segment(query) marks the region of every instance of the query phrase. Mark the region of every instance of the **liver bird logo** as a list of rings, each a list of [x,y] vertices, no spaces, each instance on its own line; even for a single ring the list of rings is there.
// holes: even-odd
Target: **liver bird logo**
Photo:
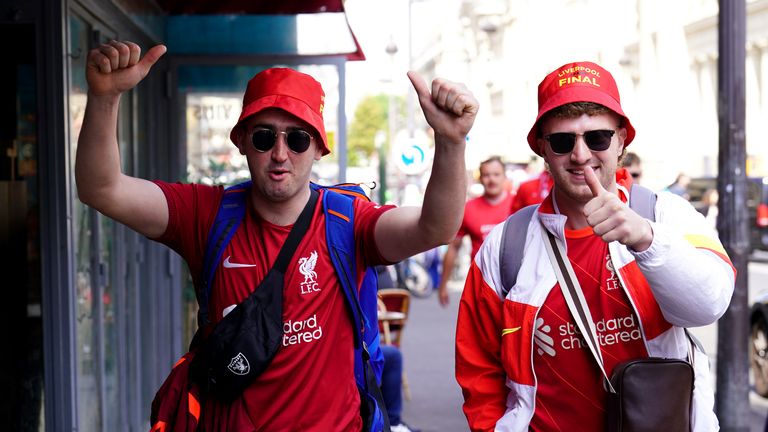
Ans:
[[[304,280],[303,284],[307,284],[315,282],[317,275],[314,270],[317,262],[318,255],[316,251],[312,251],[309,257],[303,257],[299,259],[299,272],[304,276]]]

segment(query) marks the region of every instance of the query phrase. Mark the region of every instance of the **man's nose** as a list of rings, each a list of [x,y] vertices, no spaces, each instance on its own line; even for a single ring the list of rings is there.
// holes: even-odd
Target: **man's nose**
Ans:
[[[574,148],[571,152],[571,160],[576,161],[585,161],[591,159],[592,153],[585,141],[583,135],[577,135],[575,138]]]
[[[281,133],[277,133],[275,139],[275,144],[272,150],[271,156],[273,160],[280,161],[287,159],[288,154],[289,150],[287,142],[287,135],[283,132]]]

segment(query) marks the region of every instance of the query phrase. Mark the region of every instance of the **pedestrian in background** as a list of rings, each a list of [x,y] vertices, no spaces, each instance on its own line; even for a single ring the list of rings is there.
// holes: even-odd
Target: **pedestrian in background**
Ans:
[[[632,178],[633,183],[640,184],[642,176],[642,163],[641,159],[638,155],[633,152],[626,152],[622,158],[620,162],[620,166],[626,169]]]
[[[553,185],[553,179],[546,168],[534,178],[521,183],[517,191],[512,204],[511,212],[513,213],[527,206],[537,204],[543,201],[548,195]]]
[[[442,306],[448,306],[450,299],[447,286],[453,272],[457,256],[460,252],[464,236],[468,235],[472,246],[471,255],[473,259],[482,242],[491,230],[499,223],[505,220],[511,213],[513,196],[506,187],[507,181],[504,162],[496,155],[480,163],[479,170],[480,174],[479,180],[483,187],[483,194],[476,198],[469,200],[465,206],[463,219],[455,238],[449,244],[443,259],[442,273],[438,286],[438,300]]]
[[[550,234],[563,243],[598,331],[599,348],[608,376],[621,361],[645,357],[686,358],[690,346],[684,328],[708,325],[724,314],[733,292],[735,271],[715,232],[688,202],[669,192],[658,193],[655,222],[643,218],[627,206],[629,182],[626,175],[617,175],[617,166],[624,151],[635,137],[635,130],[622,109],[617,85],[609,72],[591,61],[566,64],[548,75],[538,87],[539,112],[527,138],[531,149],[545,159],[555,183],[552,192],[537,208],[525,233],[514,233],[513,241],[524,242],[521,266],[514,286],[502,287],[499,257],[503,225],[492,230],[472,263],[461,300],[456,335],[456,375],[464,396],[464,412],[472,431],[504,430],[509,431],[605,430],[608,396],[600,366],[584,341],[566,303],[545,245]],[[692,419],[695,431],[716,430],[718,426],[706,355],[696,352]]]
[[[716,227],[718,212],[719,192],[714,188],[708,188],[702,196],[701,201],[696,207],[699,212],[703,214],[708,223],[714,228]]]
[[[283,327],[299,333],[291,335],[291,344],[283,343],[267,367],[232,403],[204,398],[188,405],[205,430],[237,430],[302,431],[361,430],[368,403],[361,403],[354,374],[355,329],[326,243],[325,212],[307,206],[313,196],[309,181],[312,165],[330,152],[323,122],[324,93],[319,83],[308,75],[286,68],[270,68],[254,76],[248,84],[241,115],[229,138],[247,159],[253,185],[247,191],[247,212],[222,254],[226,257],[216,270],[208,311],[212,327],[252,293],[270,269],[291,228],[305,207],[311,210],[312,220],[285,272],[282,307]],[[221,187],[142,180],[122,173],[117,131],[120,96],[136,86],[165,52],[163,45],[153,46],[143,58],[137,43],[112,41],[90,51],[87,61],[88,100],[77,150],[75,172],[79,197],[85,204],[178,252],[188,263],[199,290],[206,238],[225,190]],[[356,267],[347,269],[360,281],[368,265],[387,264],[451,241],[460,222],[466,188],[464,159],[466,139],[479,105],[465,86],[436,78],[430,88],[419,76],[409,73],[427,121],[435,131],[435,159],[422,208],[382,206],[360,199],[354,201],[354,237],[358,245]],[[375,315],[367,326],[365,332],[378,332]],[[299,289],[308,277],[316,282],[311,290]],[[381,352],[371,352],[372,359],[381,361]],[[384,424],[373,424],[371,430],[381,430]],[[318,203],[328,191],[320,189]],[[153,428],[171,428],[166,424],[155,424]],[[299,269],[299,261],[312,264]]]
[[[667,186],[665,190],[689,200],[690,196],[688,190],[688,186],[690,182],[690,177],[683,173],[679,173],[673,183]]]

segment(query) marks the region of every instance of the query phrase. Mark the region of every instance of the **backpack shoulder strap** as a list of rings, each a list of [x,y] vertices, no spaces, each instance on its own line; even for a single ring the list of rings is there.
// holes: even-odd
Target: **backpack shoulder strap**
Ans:
[[[356,259],[354,237],[354,198],[348,194],[337,192],[335,188],[326,188],[323,197],[323,209],[325,213],[326,233],[327,246],[336,272],[343,289],[345,297],[353,315],[353,322],[358,323],[365,319],[359,303],[355,273],[356,265]],[[356,346],[360,346],[359,326],[355,325],[358,330],[355,334]]]
[[[373,415],[374,429],[388,431],[390,427],[388,418],[385,412],[386,407],[379,386],[383,364],[383,358],[379,345],[376,296],[377,284],[377,275],[375,269],[371,268],[366,269],[362,284],[358,289],[356,270],[356,260],[354,232],[354,201],[358,198],[368,200],[367,196],[359,185],[344,184],[328,187],[313,185],[312,188],[324,188],[323,207],[325,214],[327,245],[335,271],[342,287],[346,301],[353,318],[355,355],[355,380],[376,402]]]
[[[521,265],[527,232],[529,223],[534,213],[539,206],[537,205],[530,205],[519,210],[508,217],[504,223],[499,254],[500,271],[502,284],[502,292],[505,296],[516,282],[517,275]]]
[[[502,292],[505,296],[511,287],[515,285],[518,273],[521,265],[528,224],[538,205],[533,205],[523,208],[510,216],[505,220],[501,243],[499,257],[502,286]],[[656,195],[652,190],[634,183],[630,189],[629,207],[647,220],[655,221],[655,213]]]
[[[651,189],[635,184],[630,187],[629,207],[641,216],[651,221],[655,221],[655,207],[657,196]]]
[[[208,234],[204,256],[202,278],[203,286],[199,295],[199,307],[198,320],[200,326],[208,323],[208,302],[215,272],[224,250],[236,231],[245,214],[247,193],[252,183],[248,181],[226,188],[222,197],[216,216]]]

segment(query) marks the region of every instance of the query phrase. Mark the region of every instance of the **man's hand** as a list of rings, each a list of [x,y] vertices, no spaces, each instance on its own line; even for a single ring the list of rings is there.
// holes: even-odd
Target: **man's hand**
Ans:
[[[428,123],[434,130],[436,136],[441,136],[453,142],[464,141],[474,122],[479,105],[472,93],[462,84],[452,82],[438,78],[433,80],[431,94],[425,81],[412,70],[408,75],[418,96],[421,107]]]
[[[166,46],[158,45],[150,49],[145,56],[141,59],[141,49],[137,44],[127,41],[111,41],[89,52],[87,61],[86,76],[90,95],[97,96],[116,96],[135,87],[148,73],[151,68],[166,51]]]
[[[605,242],[617,241],[638,252],[644,251],[650,246],[653,239],[653,232],[649,222],[636,213],[620,200],[618,196],[606,190],[600,183],[592,168],[588,166],[584,168],[585,180],[594,197],[584,206],[584,214],[588,223],[593,229],[596,235],[600,236]]]
[[[447,285],[441,283],[441,284],[438,288],[438,298],[439,304],[443,307],[447,307],[450,303],[450,296],[448,290]]]

